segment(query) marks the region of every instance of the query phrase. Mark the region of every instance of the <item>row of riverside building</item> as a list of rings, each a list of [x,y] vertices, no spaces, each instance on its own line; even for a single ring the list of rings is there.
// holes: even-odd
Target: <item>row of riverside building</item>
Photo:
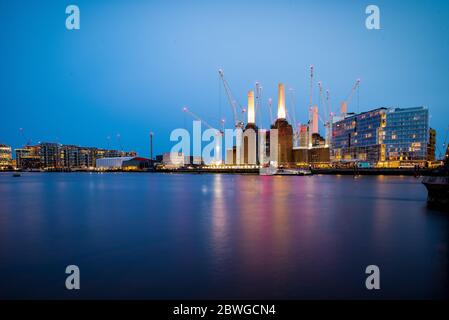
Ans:
[[[427,107],[399,108],[393,107],[376,109],[358,114],[351,113],[334,116],[330,123],[330,135],[324,139],[318,132],[312,132],[310,123],[299,126],[296,138],[292,127],[285,118],[285,110],[284,99],[281,98],[278,107],[278,118],[271,128],[279,131],[278,147],[280,165],[348,166],[356,164],[372,167],[394,168],[419,165],[426,166],[435,160],[436,134],[435,130],[429,127],[429,113]],[[118,166],[141,167],[148,167],[148,159],[136,158],[136,153],[53,143],[40,143],[36,145],[15,149],[15,164],[12,158],[12,150],[10,146],[0,145],[0,169],[11,167],[22,169],[88,169],[102,167],[109,168]],[[236,147],[232,150],[227,150],[225,157],[233,159],[232,163],[236,163]],[[171,155],[156,159],[155,163],[172,164]],[[245,146],[243,146],[243,164],[258,164],[249,160]],[[245,130],[255,128],[253,115]],[[283,97],[285,89],[280,84],[278,93]],[[185,161],[175,161],[174,166],[183,166]],[[193,159],[194,163],[203,161]],[[268,142],[266,148],[270,148]]]
[[[96,167],[97,160],[105,158],[136,157],[136,153],[132,151],[128,152],[90,147],[84,147],[73,145],[65,145],[57,143],[48,143],[44,142],[36,145],[28,145],[22,148],[15,149],[15,160],[12,159],[12,150],[10,146],[0,145],[0,168],[14,167],[18,169],[44,169],[48,170],[69,169],[91,169]]]

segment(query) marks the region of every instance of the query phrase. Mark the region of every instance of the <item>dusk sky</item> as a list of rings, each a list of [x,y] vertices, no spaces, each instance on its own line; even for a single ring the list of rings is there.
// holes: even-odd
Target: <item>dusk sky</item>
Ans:
[[[214,126],[222,116],[232,128],[232,114],[217,72],[222,67],[236,99],[245,106],[247,93],[257,80],[263,85],[263,118],[268,125],[267,98],[273,97],[273,105],[277,105],[277,83],[282,82],[296,91],[297,120],[306,123],[309,92],[309,65],[315,65],[316,77],[330,93],[333,112],[337,110],[357,78],[361,79],[360,92],[349,105],[349,111],[363,111],[384,106],[409,107],[425,105],[431,112],[430,125],[437,129],[438,145],[440,149],[447,133],[449,122],[449,1],[219,1],[69,1],[2,1],[0,5],[0,99],[1,113],[0,142],[18,148],[31,138],[32,142],[49,141],[87,146],[108,147],[107,136],[111,137],[109,147],[118,148],[117,133],[121,136],[121,144],[125,150],[135,150],[143,156],[149,156],[148,135],[151,130],[155,132],[155,154],[169,151],[173,143],[168,140],[171,130],[187,125],[190,129],[192,119],[181,111],[184,104]],[[69,31],[65,26],[65,7],[70,4],[78,5],[81,12],[81,29]],[[368,30],[365,26],[365,7],[375,3],[380,9],[381,30]],[[319,89],[315,84],[315,103]]]

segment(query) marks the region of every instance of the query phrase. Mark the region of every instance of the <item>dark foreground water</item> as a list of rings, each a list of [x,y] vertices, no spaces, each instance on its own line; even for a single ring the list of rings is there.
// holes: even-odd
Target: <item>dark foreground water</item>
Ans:
[[[21,178],[13,178],[10,173],[0,174],[0,298],[344,298],[442,298],[448,296],[449,288],[449,216],[426,209],[426,191],[416,178],[405,177],[363,177],[356,179],[344,176],[268,177],[231,175],[109,174],[25,173]],[[365,289],[365,267],[371,264],[379,265],[381,275],[381,290],[373,292]],[[65,267],[70,264],[78,265],[81,271],[81,291],[65,290]]]

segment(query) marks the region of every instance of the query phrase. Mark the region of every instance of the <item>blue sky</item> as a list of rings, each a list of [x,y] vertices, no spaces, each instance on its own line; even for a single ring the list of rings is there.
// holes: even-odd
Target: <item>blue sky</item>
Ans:
[[[62,143],[115,148],[120,145],[148,157],[148,132],[155,131],[155,153],[167,152],[173,144],[168,140],[171,129],[191,125],[191,119],[181,111],[184,104],[214,126],[222,116],[231,124],[232,114],[216,71],[223,67],[236,99],[246,105],[246,95],[257,80],[263,85],[264,119],[268,119],[266,100],[272,96],[276,105],[277,82],[282,82],[295,89],[297,119],[306,122],[309,91],[308,66],[315,65],[316,76],[331,93],[331,104],[335,112],[357,78],[361,78],[360,91],[349,106],[350,111],[362,111],[381,106],[407,107],[424,105],[430,108],[430,124],[437,129],[439,145],[443,143],[449,123],[449,2],[399,1],[199,1],[88,1],[74,0],[70,2],[60,1],[0,1],[0,97],[1,115],[0,142],[18,147],[31,138],[34,144],[40,141],[57,141]],[[78,5],[81,12],[81,30],[69,31],[65,28],[65,7],[70,4]],[[365,25],[365,7],[370,4],[378,5],[381,12],[381,30],[366,30]],[[315,85],[315,99],[318,92]]]

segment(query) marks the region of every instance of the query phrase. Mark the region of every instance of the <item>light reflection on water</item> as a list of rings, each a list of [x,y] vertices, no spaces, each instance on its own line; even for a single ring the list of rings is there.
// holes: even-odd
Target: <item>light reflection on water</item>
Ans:
[[[426,209],[426,190],[415,178],[386,176],[353,178],[348,176],[270,177],[226,175],[102,174],[25,174],[20,178],[13,178],[8,174],[0,174],[0,298],[71,298],[70,294],[63,289],[65,265],[76,264],[81,267],[83,288],[77,297],[90,298],[418,298],[446,297],[448,292],[448,216]],[[376,263],[381,269],[381,290],[375,293],[364,290],[365,266]]]

